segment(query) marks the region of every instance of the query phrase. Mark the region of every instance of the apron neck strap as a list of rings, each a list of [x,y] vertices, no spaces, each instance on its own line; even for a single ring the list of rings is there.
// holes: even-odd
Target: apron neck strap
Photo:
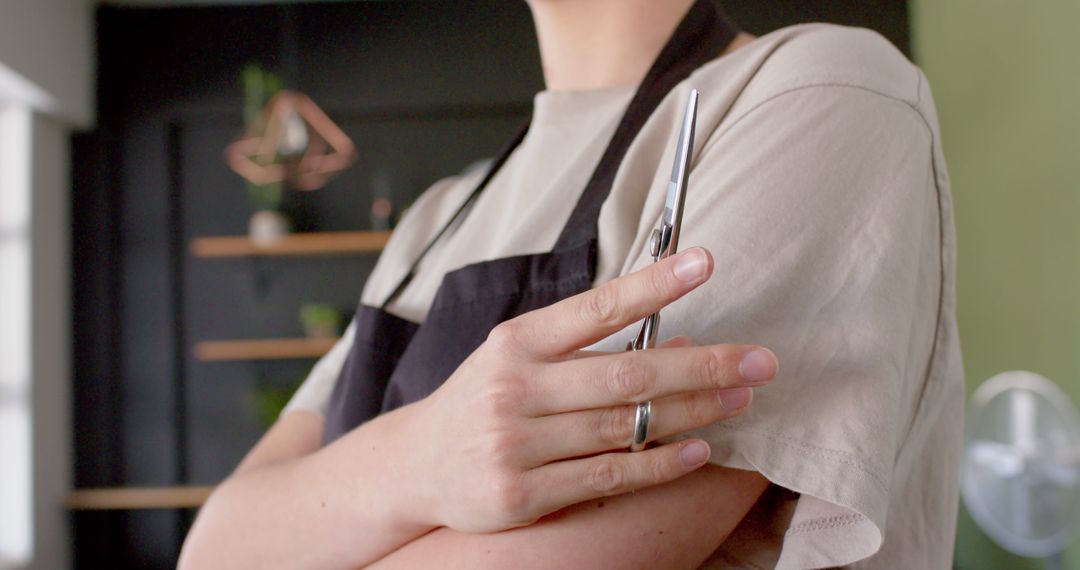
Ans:
[[[716,0],[696,0],[665,45],[640,84],[555,245],[555,251],[574,247],[593,240],[597,237],[599,212],[610,191],[619,167],[634,139],[659,104],[673,88],[698,68],[719,56],[733,41],[738,31],[723,12]],[[404,291],[415,275],[421,262],[432,247],[465,213],[469,206],[484,189],[523,139],[528,129],[528,121],[500,151],[485,176],[449,220],[428,243],[412,264],[408,272],[381,305],[384,310]]]
[[[492,162],[483,178],[450,218],[427,244],[411,265],[407,273],[381,305],[381,309],[386,310],[388,306],[404,291],[415,276],[421,262],[432,248],[467,210],[469,206],[488,184],[527,134],[529,123],[527,120],[518,130],[514,137],[505,143]]]

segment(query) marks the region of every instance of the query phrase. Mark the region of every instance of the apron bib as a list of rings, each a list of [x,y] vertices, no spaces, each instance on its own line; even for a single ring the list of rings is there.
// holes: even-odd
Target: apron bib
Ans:
[[[595,277],[599,212],[611,189],[619,166],[638,132],[669,91],[699,67],[719,56],[735,38],[736,30],[712,0],[697,0],[669,39],[635,93],[561,234],[551,252],[508,257],[469,265],[445,274],[425,321],[419,325],[390,314],[386,308],[408,284],[425,254],[467,209],[522,140],[525,128],[501,151],[487,174],[451,219],[420,254],[410,270],[380,308],[360,304],[355,316],[355,338],[331,397],[325,420],[324,440],[327,444],[373,417],[424,398],[440,386],[501,322],[591,289]]]

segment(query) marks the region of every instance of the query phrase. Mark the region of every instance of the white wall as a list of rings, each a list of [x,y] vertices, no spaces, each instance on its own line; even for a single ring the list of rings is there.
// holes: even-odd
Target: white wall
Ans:
[[[71,355],[71,279],[69,215],[70,191],[70,132],[66,126],[52,118],[36,115],[32,124],[31,211],[31,383],[30,390],[32,403],[34,552],[29,568],[58,569],[71,567],[69,518],[64,502],[73,484],[72,468]]]
[[[25,564],[33,554],[33,528],[27,523],[33,519],[32,470],[30,391],[30,339],[28,334],[30,319],[30,200],[31,156],[30,144],[33,120],[30,110],[0,103],[0,569]]]
[[[93,4],[88,0],[0,0],[0,63],[24,78],[48,95],[51,101],[38,105],[37,110],[59,119],[66,124],[81,128],[89,127],[93,121],[94,97],[95,53],[93,43]]]
[[[69,205],[71,201],[70,136],[74,130],[92,127],[94,116],[94,79],[93,6],[91,0],[0,0],[0,98],[33,111],[29,147],[31,151],[30,187],[31,352],[30,356],[33,465],[33,558],[28,569],[63,569],[71,566],[69,517],[64,502],[72,486],[71,345],[71,282]]]

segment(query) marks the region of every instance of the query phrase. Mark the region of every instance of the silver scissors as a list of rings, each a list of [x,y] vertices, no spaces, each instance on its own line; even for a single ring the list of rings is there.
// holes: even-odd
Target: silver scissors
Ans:
[[[691,90],[684,115],[678,140],[672,173],[669,183],[663,214],[658,228],[654,229],[650,237],[650,251],[654,262],[658,262],[676,253],[681,227],[693,148],[697,110],[698,90]],[[636,338],[628,343],[626,351],[635,351],[655,348],[658,332],[660,314],[658,310],[644,318]],[[651,402],[638,403],[633,438],[630,451],[639,451],[644,449],[648,436],[648,426],[651,415]]]

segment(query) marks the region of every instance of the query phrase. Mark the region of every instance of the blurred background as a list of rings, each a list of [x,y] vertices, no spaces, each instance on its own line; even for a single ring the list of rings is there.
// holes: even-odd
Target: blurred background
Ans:
[[[313,362],[341,332],[395,219],[430,184],[492,154],[526,117],[542,79],[530,16],[523,0],[451,0],[296,2],[141,0],[0,0],[0,568],[172,567],[195,510],[268,426]],[[1050,0],[1022,3],[996,0],[729,0],[723,3],[742,28],[760,34],[797,22],[828,21],[877,29],[926,71],[935,93],[952,183],[959,245],[958,311],[969,392],[999,372],[1024,368],[1052,379],[1074,401],[1080,400],[1080,256],[1080,3]],[[961,510],[955,565],[958,569],[1041,568],[1047,562],[1006,553]],[[1075,544],[1056,564],[1080,570],[1080,549]]]

